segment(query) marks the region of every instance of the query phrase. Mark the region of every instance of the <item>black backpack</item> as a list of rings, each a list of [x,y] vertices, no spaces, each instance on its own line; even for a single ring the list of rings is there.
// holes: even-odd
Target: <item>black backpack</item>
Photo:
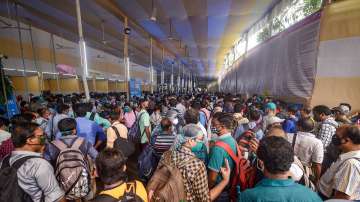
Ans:
[[[0,201],[3,202],[31,202],[33,201],[29,195],[19,186],[18,181],[17,171],[28,159],[35,158],[42,158],[38,156],[28,156],[21,158],[17,160],[10,166],[9,159],[10,161],[10,155],[9,155],[3,159],[3,161],[2,165],[0,169]],[[41,201],[45,201],[43,196]]]
[[[136,186],[137,186],[136,182],[125,183],[127,187],[125,193],[121,196],[118,199],[106,194],[101,194],[95,197],[91,202],[143,202],[143,201],[136,193]]]
[[[131,156],[135,151],[135,145],[130,141],[126,139],[121,137],[119,132],[117,128],[115,126],[111,126],[112,129],[114,130],[117,137],[114,142],[113,147],[114,148],[119,150],[122,151],[125,156]]]

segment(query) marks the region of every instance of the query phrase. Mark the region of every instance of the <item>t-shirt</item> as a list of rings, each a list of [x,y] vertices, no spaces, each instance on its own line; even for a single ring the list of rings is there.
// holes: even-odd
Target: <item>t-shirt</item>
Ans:
[[[114,188],[102,191],[101,193],[100,191],[100,195],[103,194],[105,194],[113,197],[117,199],[124,195],[127,188],[127,184],[125,183],[122,184]],[[147,202],[147,193],[145,188],[141,182],[137,181],[135,181],[134,186],[136,183],[136,195],[140,197],[144,202]]]
[[[158,129],[156,129],[160,131],[156,134],[154,134],[155,130],[152,135],[152,139],[151,144],[152,144],[155,151],[158,155],[162,155],[165,151],[168,151],[172,145],[173,145],[176,138],[176,135],[174,134],[164,133]],[[159,128],[158,126],[157,128]]]
[[[279,202],[321,202],[321,198],[317,194],[306,187],[297,183],[290,179],[283,180],[277,179],[269,179],[265,178],[258,183],[255,188],[246,190],[240,193],[240,197],[238,199],[239,202],[270,202],[274,201]]]
[[[227,158],[229,163],[230,168],[232,171],[235,165],[234,162],[230,156],[223,148],[216,146],[215,146],[210,149],[210,151],[208,165],[208,169],[219,173],[217,177],[216,184],[218,184],[222,179],[222,177],[220,173],[219,174],[221,167],[225,166],[224,158]],[[224,142],[229,145],[234,152],[236,154],[237,154],[236,145],[237,144],[235,140],[231,135],[232,134],[228,133],[218,137],[217,141],[221,141]]]
[[[149,142],[145,131],[145,127],[150,127],[150,131],[151,130],[150,117],[148,113],[145,109],[143,109],[139,112],[138,117],[140,118],[139,121],[140,131],[142,135],[141,138],[141,143],[143,144]]]

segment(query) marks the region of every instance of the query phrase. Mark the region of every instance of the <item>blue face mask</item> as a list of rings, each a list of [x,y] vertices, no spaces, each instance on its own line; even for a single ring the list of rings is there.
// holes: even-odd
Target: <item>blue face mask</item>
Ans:
[[[124,112],[127,113],[131,111],[130,108],[131,107],[125,106],[124,108]]]
[[[193,152],[198,152],[202,150],[204,143],[200,142],[197,142],[196,146],[192,147],[191,150]]]

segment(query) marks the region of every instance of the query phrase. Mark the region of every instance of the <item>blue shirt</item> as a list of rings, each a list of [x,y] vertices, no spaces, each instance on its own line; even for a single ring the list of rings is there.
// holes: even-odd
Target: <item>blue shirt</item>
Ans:
[[[297,120],[295,119],[289,118],[291,119],[288,119],[284,121],[282,126],[284,131],[287,133],[296,133],[297,131],[296,124]]]
[[[291,179],[282,180],[278,179],[269,179],[265,178],[258,183],[255,188],[246,190],[240,193],[240,197],[238,197],[238,202],[274,202],[272,201],[281,202],[322,202],[321,198],[314,192],[308,188],[295,182]]]
[[[205,113],[200,111],[199,114],[199,122],[205,127],[206,127],[207,121],[207,119]]]
[[[79,117],[77,118],[76,119],[77,125],[76,129],[77,131],[77,135],[84,138],[93,145],[95,145],[96,138],[98,135],[98,139],[102,141],[104,141],[106,140],[106,136],[102,128],[97,124],[93,121],[89,120],[85,117]]]

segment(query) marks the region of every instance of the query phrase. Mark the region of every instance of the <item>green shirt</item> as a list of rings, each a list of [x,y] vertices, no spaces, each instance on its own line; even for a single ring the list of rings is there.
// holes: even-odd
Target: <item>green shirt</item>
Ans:
[[[145,127],[150,127],[150,132],[151,130],[150,121],[150,117],[148,113],[145,109],[143,109],[139,112],[138,116],[139,120],[139,124],[140,130],[142,136],[141,137],[141,143],[143,144],[149,142],[145,131]]]
[[[106,129],[110,127],[111,127],[111,123],[106,119],[105,119],[98,115],[98,113],[96,113],[94,117],[94,121],[99,125],[102,125],[104,129]],[[88,119],[90,119],[91,113],[92,112],[87,112],[86,117]]]
[[[281,202],[320,202],[322,201],[318,195],[314,192],[308,188],[295,182],[291,179],[282,180],[278,179],[269,179],[265,178],[258,183],[255,188],[246,190],[240,193],[240,197],[238,198],[238,202],[274,202],[272,201]]]
[[[218,184],[222,179],[220,172],[221,167],[225,167],[225,164],[224,159],[227,158],[228,160],[231,171],[232,171],[235,165],[234,162],[230,156],[222,147],[215,146],[210,149],[208,165],[208,169],[215,172],[219,173],[216,180],[216,184]],[[224,142],[229,145],[234,152],[236,154],[237,154],[236,145],[237,144],[235,140],[231,135],[230,133],[218,137],[216,142],[220,141]]]

